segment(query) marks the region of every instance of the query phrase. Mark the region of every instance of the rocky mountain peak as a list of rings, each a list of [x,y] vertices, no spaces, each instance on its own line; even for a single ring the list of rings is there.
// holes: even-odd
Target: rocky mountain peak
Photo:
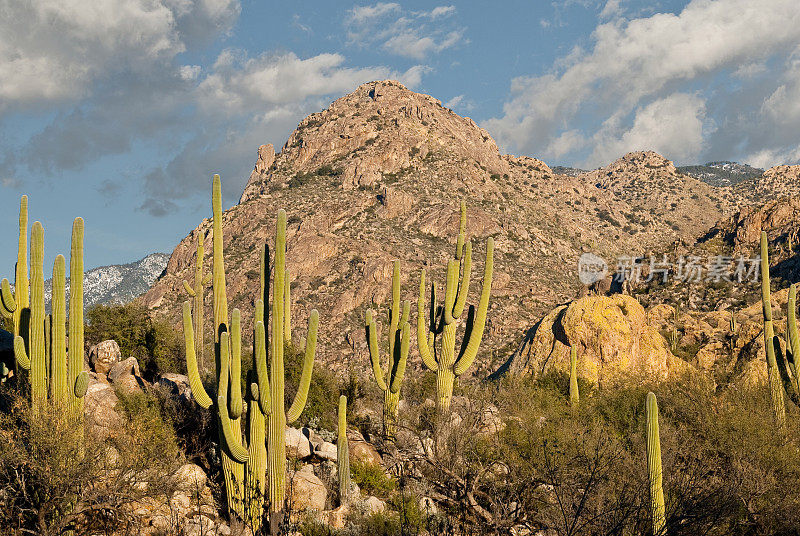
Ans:
[[[435,153],[445,152],[457,159],[466,159],[490,175],[508,173],[509,162],[501,156],[497,145],[487,132],[470,119],[459,116],[431,96],[412,92],[396,81],[387,80],[366,83],[332,103],[327,109],[307,116],[290,136],[278,155],[273,156],[271,146],[260,146],[258,160],[241,199],[242,203],[267,192],[271,186],[286,184],[294,178],[301,180],[311,175],[336,177],[342,188],[372,187],[385,176],[399,173]],[[550,169],[539,160],[537,167]]]

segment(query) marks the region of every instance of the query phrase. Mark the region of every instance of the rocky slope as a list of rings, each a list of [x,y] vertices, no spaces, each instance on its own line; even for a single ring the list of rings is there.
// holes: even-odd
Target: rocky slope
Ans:
[[[403,297],[415,303],[423,266],[440,286],[457,231],[459,201],[468,201],[468,232],[475,246],[474,280],[469,302],[477,302],[487,236],[496,240],[495,273],[487,332],[475,372],[482,375],[502,362],[527,328],[553,305],[573,298],[581,287],[576,270],[579,255],[590,250],[608,259],[667,247],[677,240],[691,242],[732,209],[725,193],[677,172],[671,162],[654,153],[633,153],[604,168],[574,177],[555,173],[540,159],[502,155],[489,134],[469,119],[458,116],[432,97],[411,92],[395,81],[368,82],[331,104],[329,108],[304,119],[277,155],[271,146],[259,147],[258,160],[239,203],[224,214],[229,305],[241,309],[247,323],[258,284],[258,246],[273,239],[275,211],[284,207],[288,214],[288,266],[293,275],[294,321],[302,332],[310,308],[318,307],[321,317],[320,360],[337,369],[368,367],[362,324],[365,307],[383,308],[389,293],[392,260],[402,259]],[[177,323],[181,302],[186,299],[181,280],[191,278],[197,235],[203,236],[207,252],[211,249],[210,222],[205,220],[173,250],[165,274],[142,299],[147,305]]]
[[[163,272],[169,259],[169,255],[162,253],[153,253],[139,260],[128,264],[103,266],[86,271],[84,277],[84,306],[88,308],[97,304],[117,304],[126,303],[146,292]],[[52,286],[52,282],[48,278],[45,282],[45,303],[48,310],[50,305]],[[69,278],[66,282],[67,298],[67,306],[69,298]]]

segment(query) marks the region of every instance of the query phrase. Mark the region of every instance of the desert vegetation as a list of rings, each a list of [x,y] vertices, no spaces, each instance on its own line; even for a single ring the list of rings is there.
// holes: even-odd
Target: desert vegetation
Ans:
[[[97,305],[84,311],[83,219],[75,218],[68,259],[58,254],[51,272],[44,267],[44,228],[28,220],[28,198],[21,198],[14,280],[0,283],[0,304],[6,344],[0,364],[0,534],[23,535],[430,535],[498,534],[519,536],[800,534],[800,500],[792,491],[800,476],[800,341],[796,317],[794,202],[777,202],[708,228],[722,213],[708,208],[709,192],[652,151],[632,153],[601,170],[559,176],[537,159],[500,155],[490,137],[440,104],[387,81],[364,86],[329,110],[302,123],[280,154],[265,146],[239,205],[223,212],[220,178],[212,179],[211,215],[175,249],[170,270],[146,295],[129,303]],[[714,281],[678,300],[665,282],[617,289],[566,288],[564,258],[598,244],[655,243],[675,251],[699,229],[707,250],[731,255],[765,221],[774,226],[760,234],[760,280],[736,290]],[[471,141],[450,147],[425,145],[441,125]],[[365,130],[341,138],[334,123],[356,117]],[[390,118],[377,113],[379,97],[396,106],[417,103]],[[693,188],[697,191],[664,209],[663,196]],[[374,162],[381,151],[398,157],[384,169]],[[52,299],[46,308],[45,281],[52,273]],[[681,218],[682,202],[689,203],[693,218]],[[554,202],[574,212],[546,212]],[[443,170],[458,169],[459,183]],[[306,150],[315,144],[332,152]],[[424,206],[415,197],[437,200]]]

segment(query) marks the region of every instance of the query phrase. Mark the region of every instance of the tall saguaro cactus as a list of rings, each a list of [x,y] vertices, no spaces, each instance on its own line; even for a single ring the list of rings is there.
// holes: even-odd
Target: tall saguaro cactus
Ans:
[[[418,302],[417,339],[420,354],[426,367],[437,373],[437,412],[441,414],[449,411],[455,378],[467,371],[474,361],[482,338],[486,320],[491,289],[494,242],[492,237],[488,239],[482,291],[477,310],[470,305],[460,352],[456,356],[455,349],[456,330],[465,307],[470,284],[472,244],[466,239],[466,206],[462,201],[459,231],[454,258],[450,259],[448,263],[443,306],[439,306],[436,301],[435,285],[431,285],[431,298],[430,321],[426,327],[424,310],[426,287],[424,269],[421,274],[420,289]],[[437,337],[441,340],[439,352],[434,348]]]
[[[349,459],[349,448],[347,436],[347,398],[344,394],[339,397],[338,414],[337,451],[337,467],[339,486],[340,505],[349,505],[351,489],[351,479]]]
[[[410,311],[410,302],[406,300],[402,304],[402,316],[400,310],[400,260],[395,260],[393,267],[392,290],[392,302],[389,316],[388,347],[388,358],[385,372],[382,368],[380,356],[374,310],[367,310],[365,316],[366,332],[374,377],[380,389],[384,390],[383,423],[384,437],[391,440],[395,437],[399,408],[400,392],[405,371],[409,349],[410,333],[409,315]]]
[[[660,444],[657,400],[654,393],[648,392],[646,399],[646,427],[647,459],[649,482],[651,511],[654,536],[660,536],[664,534],[665,520],[665,507],[662,480],[662,466]]]
[[[27,337],[30,301],[29,289],[27,251],[28,245],[28,198],[24,194],[20,199],[19,222],[18,249],[17,261],[15,268],[15,280],[13,294],[5,277],[0,284],[0,315],[12,319],[14,336],[21,335],[25,338]],[[4,380],[9,371],[2,371]]]
[[[762,231],[760,241],[761,255],[762,305],[764,324],[764,338],[771,402],[777,427],[781,433],[785,432],[786,422],[786,412],[782,382],[778,368],[774,344],[774,333],[772,315],[772,309],[770,297],[770,277],[768,251],[768,244],[766,232]]]
[[[261,296],[255,303],[253,365],[247,398],[248,408],[248,440],[243,442],[241,421],[243,402],[241,390],[241,313],[235,308],[228,325],[222,234],[221,183],[216,174],[213,181],[213,297],[217,391],[214,399],[205,391],[198,368],[190,301],[183,303],[183,322],[187,359],[187,370],[193,394],[200,407],[208,408],[215,404],[219,422],[223,467],[229,510],[252,524],[254,531],[258,530],[264,514],[264,501],[268,487],[271,525],[276,529],[282,517],[285,491],[285,426],[299,417],[306,403],[315,356],[319,314],[313,309],[310,315],[302,376],[297,394],[288,412],[284,411],[284,369],[283,364],[286,304],[285,295],[285,265],[286,213],[281,209],[277,216],[270,347],[267,351],[267,334],[269,295],[269,251],[265,246],[261,260]]]
[[[198,233],[196,255],[196,262],[194,280],[192,284],[185,280],[183,282],[184,289],[193,300],[193,305],[194,339],[196,350],[196,354],[199,359],[199,369],[204,371],[204,289],[211,281],[211,274],[204,275],[203,270],[204,253],[203,238],[201,233]]]
[[[77,218],[73,225],[70,270],[71,279],[70,288],[69,355],[67,349],[65,282],[66,273],[65,258],[59,254],[54,261],[52,281],[52,315],[45,315],[43,275],[43,229],[39,221],[33,224],[31,232],[31,289],[30,322],[28,326],[28,350],[23,335],[17,335],[14,340],[14,348],[17,361],[23,368],[30,369],[32,409],[36,415],[49,402],[54,404],[66,417],[80,422],[82,417],[83,399],[88,386],[88,375],[83,368],[83,219]]]

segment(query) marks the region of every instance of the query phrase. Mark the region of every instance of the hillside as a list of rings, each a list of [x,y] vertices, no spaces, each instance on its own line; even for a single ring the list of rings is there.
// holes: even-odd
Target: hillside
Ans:
[[[286,208],[289,218],[287,263],[293,278],[294,324],[302,327],[312,306],[321,310],[321,359],[335,368],[367,367],[362,321],[366,305],[382,306],[388,296],[393,258],[402,260],[404,298],[416,301],[422,267],[441,285],[446,260],[453,252],[460,200],[468,201],[468,232],[476,249],[470,302],[477,301],[487,236],[496,240],[495,269],[489,324],[476,371],[480,374],[494,368],[517,342],[519,335],[551,306],[572,299],[582,288],[576,272],[578,256],[590,250],[608,259],[664,248],[676,241],[690,242],[730,212],[730,191],[717,190],[696,179],[679,174],[670,161],[654,153],[632,153],[602,169],[571,176],[557,174],[539,159],[500,154],[494,140],[471,120],[457,115],[432,97],[412,92],[395,81],[368,82],[301,122],[278,154],[267,144],[258,149],[258,159],[239,204],[224,212],[229,305],[240,308],[248,323],[258,282],[257,248],[265,239],[271,243],[276,210]],[[177,323],[183,299],[182,281],[191,277],[198,233],[204,237],[206,251],[211,251],[210,222],[205,220],[173,250],[165,274],[143,298],[147,305]]]

